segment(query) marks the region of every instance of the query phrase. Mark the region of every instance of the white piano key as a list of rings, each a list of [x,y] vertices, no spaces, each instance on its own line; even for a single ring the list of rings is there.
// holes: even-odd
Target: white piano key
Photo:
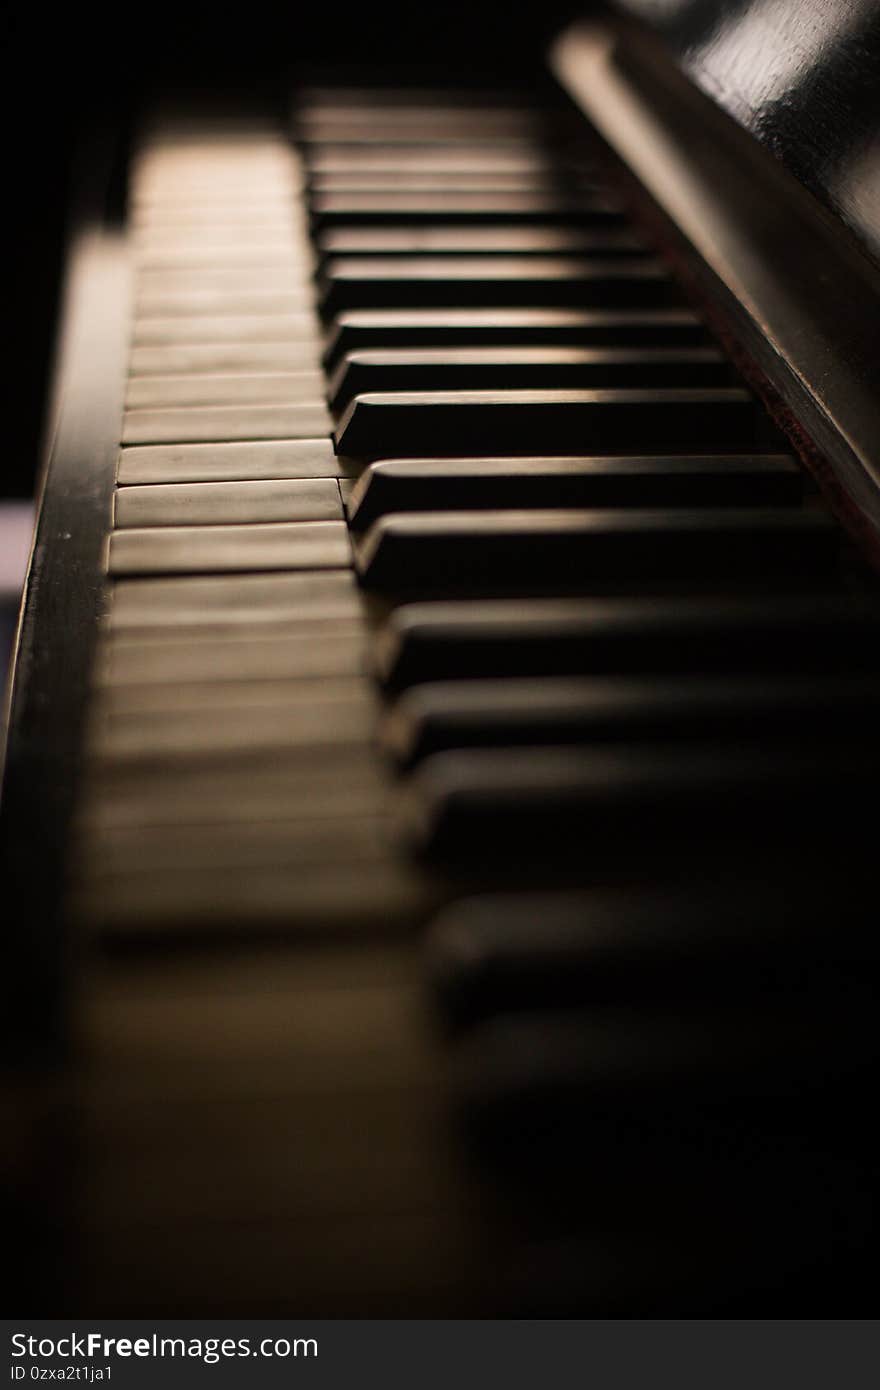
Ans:
[[[156,527],[278,522],[343,520],[341,501],[338,485],[334,479],[309,480],[184,483],[119,488],[116,494],[114,519],[117,527]]]
[[[137,574],[210,573],[333,568],[348,567],[351,563],[351,552],[345,523],[327,521],[231,526],[177,527],[120,531],[110,536],[108,568],[112,575]]]
[[[297,438],[306,439],[330,433],[330,418],[323,401],[317,400],[312,403],[287,406],[235,406],[191,407],[135,410],[126,412],[123,425],[123,444],[174,443]]]
[[[322,400],[325,390],[323,379],[319,371],[297,371],[263,374],[207,374],[133,376],[129,379],[126,397],[127,409],[246,405],[289,404],[309,403]]]
[[[271,926],[287,935],[325,938],[328,931],[393,933],[411,929],[413,921],[425,919],[437,900],[422,874],[401,862],[346,864],[337,854],[337,860],[291,868],[262,867],[250,873],[222,866],[201,872],[188,869],[175,873],[146,873],[124,878],[82,882],[72,889],[72,913],[104,933],[173,933],[182,927],[199,930],[209,937],[218,931],[244,932]]]
[[[294,634],[247,634],[218,638],[181,636],[143,637],[138,641],[109,641],[101,648],[95,667],[94,682],[97,688],[162,684],[176,687],[182,683],[249,682],[302,679],[318,679],[363,676],[365,669],[365,634],[361,623],[329,619],[318,632],[312,624]]]
[[[88,757],[114,763],[156,757],[172,760],[200,754],[257,753],[267,750],[368,744],[375,721],[375,702],[362,691],[335,698],[324,693],[324,682],[310,681],[311,697],[272,705],[189,709],[170,712],[159,721],[153,712],[116,710],[111,716],[105,708],[94,711],[87,737]]]
[[[255,290],[236,290],[228,288],[214,290],[162,291],[142,291],[137,298],[135,311],[139,323],[152,318],[172,317],[177,315],[195,317],[219,317],[243,314],[287,314],[310,308],[314,301],[314,293],[311,286],[306,283],[304,271],[301,283],[292,287]]]
[[[100,827],[237,823],[244,821],[268,821],[312,814],[316,819],[370,814],[382,810],[387,800],[388,782],[372,749],[333,748],[293,749],[281,754],[276,750],[232,756],[200,755],[190,761],[131,763],[119,765],[93,764],[87,773],[84,794],[79,811],[79,824]]]
[[[314,314],[305,311],[289,314],[214,316],[178,316],[148,319],[134,323],[133,342],[135,347],[150,346],[159,347],[177,344],[264,343],[316,343],[319,338],[319,328]]]
[[[300,440],[241,442],[124,448],[119,457],[117,480],[120,485],[208,481],[242,481],[251,479],[322,478],[338,476],[343,468],[335,456],[329,439]]]
[[[224,343],[178,344],[134,347],[130,355],[129,370],[133,377],[142,378],[147,375],[226,374],[264,374],[317,369],[320,357],[320,343],[317,336],[295,342],[260,342],[240,343],[233,340]]]

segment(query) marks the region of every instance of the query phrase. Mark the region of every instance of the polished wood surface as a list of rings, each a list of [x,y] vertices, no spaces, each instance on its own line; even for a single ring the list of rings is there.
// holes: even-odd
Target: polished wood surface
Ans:
[[[815,474],[835,510],[877,562],[880,551],[880,417],[873,365],[880,269],[783,165],[684,77],[654,34],[605,21],[575,24],[555,43],[551,60],[564,85],[591,120],[643,217],[651,224],[748,379],[760,391],[774,417],[796,434],[802,458]]]
[[[880,169],[877,140],[880,129],[877,88],[880,77],[880,16],[872,0],[803,0],[790,4],[768,4],[761,0],[671,0],[621,0],[617,8],[630,11],[659,30],[689,79],[772,153],[802,183],[835,213],[876,260],[880,258]]]

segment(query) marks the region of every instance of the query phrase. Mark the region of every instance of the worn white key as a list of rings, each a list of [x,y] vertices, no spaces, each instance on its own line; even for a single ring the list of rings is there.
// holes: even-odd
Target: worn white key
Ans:
[[[136,684],[105,685],[93,691],[91,708],[98,714],[122,720],[143,716],[153,720],[175,719],[178,714],[219,713],[249,711],[252,721],[259,721],[262,712],[297,705],[306,699],[304,691],[310,687],[312,702],[317,696],[331,700],[345,696],[373,699],[373,687],[366,675],[297,676],[273,679],[260,678],[163,682]]]
[[[299,229],[293,222],[275,223],[259,223],[241,216],[239,221],[208,227],[169,225],[156,225],[134,230],[135,251],[177,247],[196,247],[203,242],[209,244],[242,245],[275,241],[280,246],[287,245],[292,250],[303,249],[304,243]]]
[[[182,483],[121,488],[116,492],[114,520],[117,527],[154,527],[304,521],[343,520],[341,501],[338,485],[334,479],[307,480]]]
[[[105,625],[115,634],[136,634],[145,630],[191,628],[231,628],[252,629],[260,625],[287,622],[314,622],[334,618],[358,619],[365,601],[349,570],[325,570],[321,571],[274,574],[117,580],[112,587],[112,600]]]
[[[208,293],[290,292],[302,285],[301,271],[296,267],[288,265],[265,269],[258,267],[244,267],[168,270],[143,270],[138,274],[136,283],[139,296],[188,294],[193,292]]]
[[[180,270],[191,268],[198,270],[242,268],[276,269],[281,270],[292,268],[291,246],[276,240],[271,242],[231,245],[227,243],[202,240],[186,246],[157,246],[147,249],[139,247],[137,263],[141,270]],[[304,247],[299,253],[303,265],[308,261]]]
[[[302,440],[268,441],[125,448],[121,451],[116,479],[120,485],[156,483],[211,481],[240,481],[251,479],[316,478],[339,476],[342,470],[328,438]]]
[[[307,312],[289,314],[216,316],[178,316],[143,320],[135,323],[133,341],[135,346],[162,346],[174,344],[272,342],[292,343],[317,341],[319,330],[314,314]]]
[[[289,205],[301,186],[303,175],[302,167],[289,150],[286,157],[267,158],[256,156],[208,162],[205,153],[171,167],[165,160],[163,164],[136,166],[134,178],[134,188],[140,205],[157,199],[161,201],[174,200],[189,205],[204,197],[233,208],[238,198],[238,214],[262,200],[275,204],[287,199]]]
[[[165,186],[178,180],[183,188],[192,187],[196,178],[204,182],[210,179],[242,180],[247,186],[260,178],[269,183],[282,179],[298,166],[292,152],[277,141],[256,142],[237,136],[235,145],[228,139],[223,143],[203,130],[188,143],[177,140],[150,138],[148,145],[136,156],[133,168],[133,185],[140,190],[152,180]]]
[[[308,276],[314,264],[313,254],[305,239],[269,235],[264,228],[259,238],[256,234],[248,240],[230,241],[219,228],[214,234],[205,233],[200,236],[156,237],[144,238],[134,249],[134,262],[137,270],[183,269],[188,267],[210,269],[243,267],[256,268],[284,268],[295,271],[300,282]]]
[[[191,188],[195,180],[224,179],[231,181],[240,180],[249,185],[260,179],[273,183],[291,173],[298,165],[291,151],[277,140],[252,138],[237,134],[222,140],[202,128],[190,141],[183,141],[176,135],[172,138],[151,139],[135,158],[133,169],[133,185],[140,191],[152,181],[166,186],[178,180],[183,188]]]
[[[320,748],[292,750],[283,755],[276,750],[221,758],[211,754],[171,764],[160,758],[154,763],[96,764],[88,771],[78,820],[84,825],[115,826],[230,823],[248,820],[271,820],[313,814],[316,818],[368,814],[381,810],[387,801],[387,780],[372,750]]]
[[[248,225],[270,226],[280,231],[287,231],[301,225],[290,196],[285,197],[268,188],[256,188],[245,204],[232,202],[221,186],[211,197],[200,201],[185,200],[179,195],[164,198],[156,194],[149,198],[140,197],[133,205],[132,225],[139,230],[172,228],[207,229],[211,231],[226,225],[240,225],[244,222]]]
[[[181,207],[195,210],[204,209],[207,221],[209,208],[213,206],[235,212],[240,220],[244,210],[253,207],[256,211],[266,206],[283,214],[289,209],[302,181],[302,173],[279,161],[274,168],[269,164],[251,167],[244,161],[234,161],[224,166],[210,167],[202,159],[186,165],[180,163],[176,169],[145,165],[134,168],[130,200],[137,214],[167,207]]]
[[[99,711],[92,721],[87,743],[89,757],[116,761],[156,756],[189,758],[198,753],[240,753],[304,747],[362,745],[368,743],[375,721],[374,703],[361,692],[347,698],[330,698],[324,693],[323,682],[311,681],[312,697],[274,706],[251,707],[177,710],[158,721],[153,713],[136,711],[127,714],[117,711],[112,718]]]
[[[164,870],[261,867],[268,865],[296,867],[311,863],[338,863],[341,845],[347,861],[387,860],[393,852],[393,830],[388,817],[340,817],[325,821],[309,817],[279,821],[271,824],[242,822],[231,825],[190,825],[169,830],[162,826],[133,829],[111,826],[80,840],[73,861],[80,876],[91,878]]]
[[[295,372],[282,372],[266,374],[211,374],[133,376],[129,379],[126,396],[126,407],[130,409],[188,407],[311,403],[323,399],[325,389],[322,376],[317,370]]]
[[[297,342],[243,343],[232,341],[225,343],[179,344],[133,347],[129,361],[131,376],[142,378],[147,375],[224,374],[265,374],[318,369],[320,359],[320,343],[317,333],[314,338]]]
[[[305,236],[272,234],[268,228],[254,228],[252,237],[233,240],[221,227],[212,233],[205,231],[200,235],[144,235],[134,248],[134,259],[137,270],[185,268],[190,265],[196,268],[232,268],[244,266],[268,268],[279,266],[295,272],[301,284],[307,278],[314,264],[314,256]]]
[[[177,527],[117,531],[110,537],[108,568],[113,575],[135,574],[214,573],[347,567],[352,563],[347,530],[344,523],[327,521],[231,526]]]
[[[182,683],[290,680],[358,676],[364,673],[365,632],[359,623],[332,621],[319,631],[312,628],[295,635],[260,635],[231,638],[145,638],[139,642],[110,642],[101,649],[95,668],[96,686],[146,686],[154,683],[176,686]]]
[[[74,857],[76,869],[84,877],[98,877],[118,874],[160,872],[165,869],[212,869],[218,867],[298,866],[307,863],[333,863],[344,846],[346,860],[387,860],[393,851],[392,825],[386,817],[338,816],[328,822],[313,819],[281,820],[271,825],[242,823],[237,826],[188,826],[168,831],[162,826],[138,828],[108,827],[98,835],[80,840]]]
[[[131,198],[138,209],[169,203],[192,207],[202,200],[236,210],[240,219],[244,209],[252,205],[258,207],[265,202],[274,207],[284,208],[299,189],[303,175],[290,161],[237,159],[211,164],[202,155],[187,162],[181,160],[173,167],[166,163],[145,162],[134,167]]]
[[[286,935],[326,938],[327,933],[337,928],[349,937],[353,929],[384,933],[409,929],[413,923],[425,919],[438,900],[418,871],[400,862],[346,864],[339,850],[337,860],[289,868],[261,867],[250,874],[223,866],[211,870],[156,874],[146,873],[127,878],[82,882],[74,886],[71,901],[73,915],[108,934],[173,932],[181,927],[203,928],[208,936],[220,929],[245,932],[263,926],[283,929]],[[368,802],[370,815],[375,808]]]
[[[315,297],[312,289],[306,282],[292,288],[264,290],[203,290],[143,292],[138,296],[135,312],[139,322],[147,319],[177,316],[225,316],[251,314],[290,314],[312,307]]]
[[[123,443],[173,443],[296,438],[306,439],[330,433],[330,418],[325,405],[320,400],[312,404],[286,406],[210,407],[193,407],[126,411],[123,425]]]

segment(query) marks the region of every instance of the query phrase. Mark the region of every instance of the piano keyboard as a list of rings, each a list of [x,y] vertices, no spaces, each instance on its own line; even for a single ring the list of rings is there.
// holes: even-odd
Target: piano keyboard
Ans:
[[[132,163],[129,212],[135,294],[106,583],[70,865],[70,914],[97,947],[84,988],[82,1134],[86,1191],[75,1216],[78,1288],[108,1315],[127,1311],[470,1315],[725,1308],[855,1259],[867,1178],[846,1147],[875,1050],[866,980],[876,971],[876,941],[839,886],[869,871],[856,808],[877,782],[870,730],[880,689],[877,604],[858,562],[784,441],[586,156],[568,109],[427,94],[304,91],[292,143],[269,124],[153,125]]]

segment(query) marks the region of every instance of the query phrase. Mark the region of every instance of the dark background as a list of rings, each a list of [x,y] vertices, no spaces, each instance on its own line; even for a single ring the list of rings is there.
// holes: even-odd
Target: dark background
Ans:
[[[160,96],[238,93],[279,105],[301,74],[327,80],[389,75],[394,80],[457,86],[473,81],[502,84],[541,69],[548,41],[572,18],[600,4],[601,0],[456,0],[441,5],[365,0],[356,6],[335,0],[241,0],[225,5],[214,0],[98,0],[90,4],[0,0],[2,58],[3,170],[3,394],[0,498],[31,495],[40,434],[66,221],[74,200],[86,186],[95,131],[124,137],[140,107]],[[750,0],[614,0],[614,7],[652,20],[690,73],[850,227],[869,254],[880,255],[880,195],[877,86],[880,75],[880,6],[873,0],[790,0],[790,12],[767,16]],[[757,67],[751,74],[751,99],[735,86],[719,91],[711,65],[713,32],[745,22],[744,41]],[[761,103],[761,71],[771,77],[778,59],[804,48],[804,62],[783,100]]]

